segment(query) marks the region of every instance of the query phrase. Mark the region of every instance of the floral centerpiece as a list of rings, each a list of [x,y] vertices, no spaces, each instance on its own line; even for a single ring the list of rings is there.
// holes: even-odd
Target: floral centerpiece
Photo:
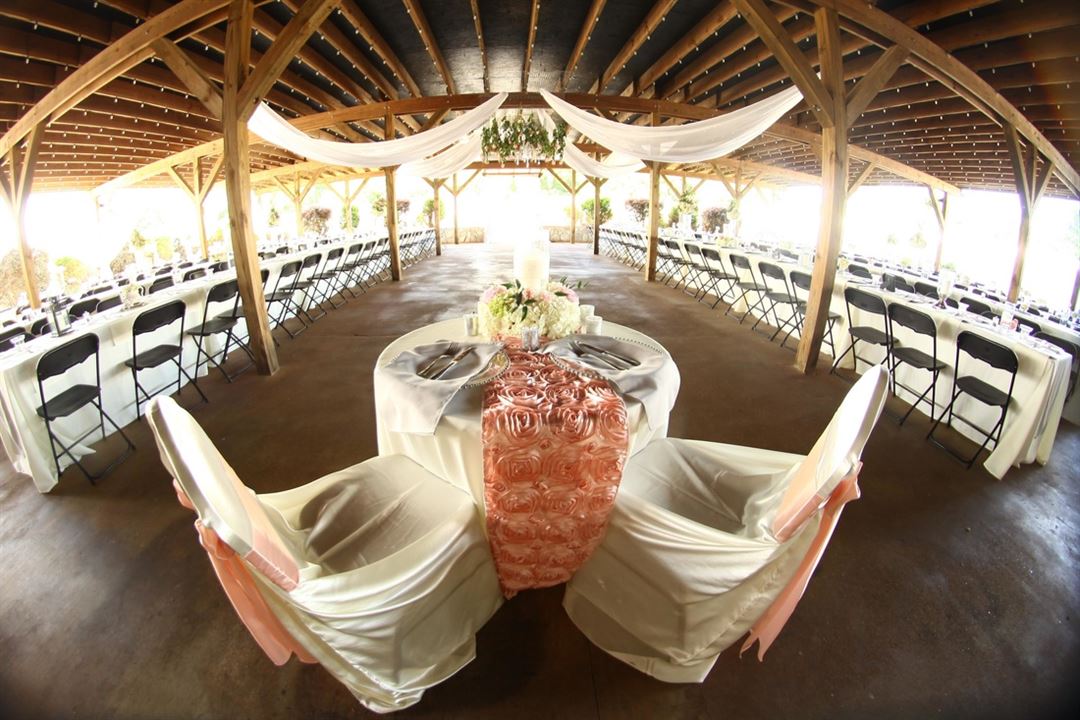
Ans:
[[[551,281],[546,284],[546,288],[536,289],[526,287],[518,280],[490,286],[482,295],[478,304],[478,310],[481,334],[494,338],[516,336],[522,327],[537,327],[540,335],[548,339],[557,339],[577,332],[581,324],[578,294],[576,290],[582,288],[582,283],[568,284],[564,277],[561,281]]]

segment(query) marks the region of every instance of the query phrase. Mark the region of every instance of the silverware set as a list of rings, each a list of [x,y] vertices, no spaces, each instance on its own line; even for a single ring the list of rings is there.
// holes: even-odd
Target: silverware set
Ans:
[[[468,345],[455,352],[455,346],[450,346],[446,350],[435,358],[423,368],[418,371],[416,375],[429,380],[438,380],[448,371],[475,350],[472,345]],[[436,370],[439,362],[449,357],[449,361],[440,368]]]
[[[575,340],[569,340],[569,347],[578,357],[590,357],[608,366],[617,371],[625,371],[639,366],[640,362],[630,357],[602,348]]]

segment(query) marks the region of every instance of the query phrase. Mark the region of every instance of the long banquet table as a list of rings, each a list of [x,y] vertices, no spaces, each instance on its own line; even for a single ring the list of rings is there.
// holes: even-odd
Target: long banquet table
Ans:
[[[31,476],[38,490],[44,494],[57,485],[58,479],[47,430],[36,410],[41,404],[36,375],[37,362],[45,352],[85,333],[95,333],[99,339],[102,399],[105,412],[122,427],[137,419],[134,387],[130,369],[123,364],[132,355],[132,326],[138,314],[178,299],[185,303],[184,328],[188,329],[202,322],[207,293],[214,285],[235,278],[235,271],[229,270],[180,284],[146,297],[143,305],[132,309],[114,308],[75,323],[73,331],[60,337],[46,336],[33,339],[0,355],[0,440],[16,471]],[[90,405],[52,424],[59,439],[67,445],[98,423],[97,411]],[[94,384],[94,361],[89,360],[58,378],[46,381],[46,393],[50,396],[75,383]],[[272,290],[281,268],[286,262],[356,242],[348,240],[266,260],[260,266],[270,272],[266,287]],[[140,372],[140,383],[150,391],[177,381],[177,372],[172,362]],[[174,324],[138,338],[140,350],[165,342],[175,344],[179,327]],[[195,346],[191,338],[184,338],[183,357],[185,369],[191,374],[195,364]],[[211,354],[221,350],[221,340],[212,337],[207,339],[206,348]],[[94,452],[87,443],[73,448],[72,452],[80,458]],[[238,337],[246,339],[246,326],[242,320],[237,327]],[[92,443],[102,439],[96,431],[85,442]],[[63,469],[72,463],[65,455],[60,461]],[[106,421],[106,435],[114,431]],[[204,363],[201,374],[208,372]]]
[[[938,327],[938,358],[949,366],[941,374],[937,383],[935,415],[943,410],[953,391],[956,338],[960,331],[969,330],[1007,346],[1017,354],[1019,367],[1012,401],[1000,441],[984,459],[983,466],[996,478],[1003,478],[1009,468],[1032,462],[1044,464],[1049,460],[1062,416],[1080,424],[1080,393],[1075,393],[1069,404],[1065,404],[1071,365],[1070,357],[1058,348],[1035,344],[1018,334],[990,327],[983,320],[967,313],[937,308],[920,298],[885,291],[873,286],[857,284],[859,288],[880,296],[888,303],[898,302],[931,315]],[[838,273],[831,302],[831,310],[841,316],[832,330],[837,354],[842,354],[849,347],[848,320],[844,291],[854,280]],[[727,268],[731,272],[730,254],[735,253],[747,256],[760,282],[759,263],[763,261],[780,266],[789,278],[792,270],[810,272],[812,268],[795,263],[737,249],[718,248]],[[956,410],[965,417],[988,429],[997,421],[997,411],[965,396],[958,400]],[[976,372],[980,378],[998,387],[1008,388],[1007,374],[962,357],[961,364],[964,373]],[[929,383],[929,373],[901,364],[896,375],[900,382],[913,388],[925,388]],[[853,308],[852,322],[882,328],[882,317],[868,316]],[[884,358],[884,350],[861,343],[859,354],[877,363]],[[899,339],[929,352],[929,340],[911,335],[901,328]],[[954,429],[979,443],[984,439],[962,423],[956,421]],[[917,396],[897,386],[899,397],[910,404]],[[917,409],[925,414],[929,407],[924,401]],[[786,319],[785,309],[780,309],[781,322]],[[850,354],[843,364],[851,368]],[[679,241],[684,247],[696,243]]]

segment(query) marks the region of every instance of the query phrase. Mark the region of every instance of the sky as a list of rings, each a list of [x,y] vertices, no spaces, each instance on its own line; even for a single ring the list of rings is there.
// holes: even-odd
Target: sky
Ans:
[[[105,267],[136,228],[148,237],[173,236],[194,247],[196,235],[192,204],[179,189],[124,189],[106,198],[98,213],[88,192],[53,192],[32,194],[27,211],[27,228],[31,245],[47,250],[52,258],[73,256],[93,267]],[[844,230],[844,249],[930,267],[940,234],[925,188],[863,186],[848,201]],[[1014,193],[966,190],[950,200],[943,261],[962,275],[1007,289],[1015,257],[1019,222],[1019,201]],[[460,226],[483,226],[490,241],[504,240],[526,227],[568,224],[568,195],[534,171],[510,175],[483,174],[459,198]],[[1054,306],[1067,305],[1080,264],[1080,202],[1047,197],[1042,200],[1035,215],[1024,277],[1024,291]],[[816,244],[821,189],[812,185],[755,189],[742,201],[739,234],[744,239],[795,248],[811,248]],[[294,224],[291,204],[276,192],[257,197],[253,212],[257,234],[264,238],[291,233]],[[609,181],[602,194],[611,199],[616,223],[630,223],[624,200],[631,197],[648,198],[647,176],[639,175]],[[401,179],[397,196],[411,200],[410,212],[400,221],[405,225],[417,222],[424,201],[431,197],[430,187],[420,179]],[[384,219],[371,211],[370,196],[383,191],[382,179],[374,179],[358,195],[361,229],[374,230],[384,228]],[[208,195],[205,211],[208,235],[227,228],[224,193],[220,185]],[[707,181],[697,191],[698,208],[726,207],[730,199],[721,182]],[[333,211],[332,228],[339,228],[341,200],[320,185],[310,193],[304,207],[326,206]],[[0,207],[0,253],[14,248],[14,231],[7,206]],[[452,222],[452,197],[441,193],[447,225]],[[282,217],[276,229],[266,223],[272,205]],[[670,207],[675,198],[665,183],[662,200]],[[579,205],[593,195],[591,184],[578,197]]]

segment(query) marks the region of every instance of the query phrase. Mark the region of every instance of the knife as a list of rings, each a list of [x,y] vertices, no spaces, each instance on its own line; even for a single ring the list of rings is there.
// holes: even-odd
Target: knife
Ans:
[[[453,350],[453,346],[451,345],[424,367],[417,372],[417,375],[421,377],[427,377],[427,373],[429,373],[440,360],[450,355]]]
[[[615,352],[587,344],[588,343],[580,343],[582,347],[594,352],[604,354],[619,360],[628,365],[635,367],[639,366],[640,362],[632,358],[624,356]]]
[[[456,354],[453,357],[448,364],[428,379],[433,380],[439,380],[448,370],[454,366],[470,353],[474,350],[473,346],[467,346]]]

